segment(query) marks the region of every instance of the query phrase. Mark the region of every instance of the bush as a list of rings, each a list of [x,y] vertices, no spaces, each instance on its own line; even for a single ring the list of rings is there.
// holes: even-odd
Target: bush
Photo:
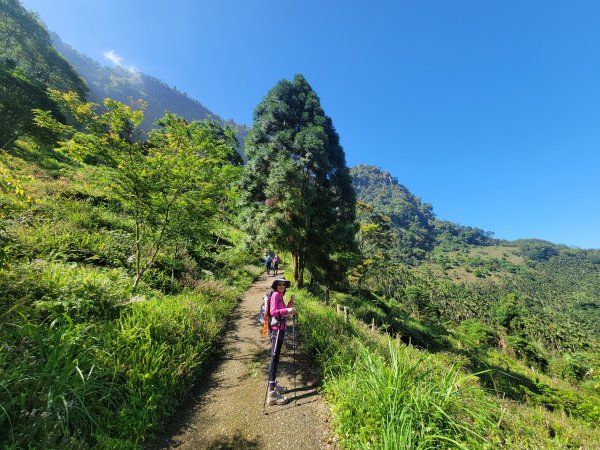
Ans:
[[[86,321],[93,318],[107,320],[117,318],[120,305],[129,297],[130,281],[126,273],[118,269],[101,270],[72,263],[50,262],[42,260],[36,260],[31,263],[16,265],[10,270],[0,271],[0,304],[5,310],[5,321],[9,311],[25,313],[31,319],[40,322],[46,320],[50,321],[61,317],[65,314],[76,322]]]
[[[473,350],[480,350],[490,348],[496,346],[499,340],[499,335],[497,331],[475,319],[468,319],[461,322],[455,330],[454,334],[459,346],[464,346]]]
[[[506,340],[509,342],[517,356],[523,359],[529,364],[536,367],[543,372],[547,371],[549,360],[549,354],[542,344],[535,342],[530,342],[521,336],[517,335],[515,336],[507,336]]]

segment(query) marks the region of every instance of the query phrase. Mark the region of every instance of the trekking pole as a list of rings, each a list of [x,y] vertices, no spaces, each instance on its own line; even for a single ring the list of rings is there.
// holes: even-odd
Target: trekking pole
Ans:
[[[266,404],[268,392],[269,385],[269,381],[267,378],[267,386],[265,392],[263,407],[263,414],[266,414]]]
[[[297,314],[294,314],[293,319],[293,332],[292,336],[293,358],[293,376],[294,396],[294,404],[296,407],[297,403],[296,380],[296,326]]]

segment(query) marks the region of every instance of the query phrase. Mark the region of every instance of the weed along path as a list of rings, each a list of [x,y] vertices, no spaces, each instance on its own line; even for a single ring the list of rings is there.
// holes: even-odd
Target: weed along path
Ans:
[[[269,338],[261,336],[261,327],[256,318],[265,292],[273,281],[273,277],[263,274],[249,289],[230,317],[223,337],[201,380],[169,422],[165,430],[148,449],[305,449],[334,448],[334,440],[328,426],[321,397],[316,391],[317,378],[309,363],[302,354],[301,346],[296,348],[296,389],[294,390],[292,335],[291,322],[283,346],[278,371],[279,383],[289,388],[290,402],[283,406],[268,406],[263,410],[270,346]]]

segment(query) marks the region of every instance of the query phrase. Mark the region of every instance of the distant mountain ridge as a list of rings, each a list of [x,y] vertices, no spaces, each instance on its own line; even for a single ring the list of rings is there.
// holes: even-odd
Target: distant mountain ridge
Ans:
[[[496,240],[492,238],[492,233],[473,227],[463,226],[447,221],[436,219],[431,203],[422,203],[421,199],[413,194],[387,171],[370,165],[363,164],[351,168],[350,173],[352,177],[358,200],[371,205],[381,214],[389,218],[396,237],[397,247],[394,255],[404,262],[413,263],[421,260],[437,246],[456,246],[469,245],[484,246],[496,244]]]
[[[141,126],[147,130],[153,127],[153,123],[168,111],[183,117],[190,121],[208,119],[230,127],[235,131],[239,144],[238,151],[244,160],[243,145],[248,129],[245,125],[236,123],[231,120],[225,120],[188,95],[173,88],[156,78],[137,71],[128,70],[118,66],[114,67],[103,66],[91,58],[78,52],[70,46],[62,41],[56,33],[51,32],[50,35],[54,46],[75,68],[80,75],[87,83],[89,88],[88,99],[100,104],[106,96],[124,103],[128,103],[130,97],[134,99],[142,99],[148,102],[144,121]]]

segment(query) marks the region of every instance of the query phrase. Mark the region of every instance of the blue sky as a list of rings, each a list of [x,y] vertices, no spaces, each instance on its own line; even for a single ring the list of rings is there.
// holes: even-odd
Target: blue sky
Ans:
[[[229,0],[152,2],[136,0],[23,0],[24,7],[37,11],[48,27],[77,50],[109,66],[114,63],[150,74],[195,98],[220,116],[250,125],[254,108],[277,81],[302,73],[320,97],[341,138],[349,165],[372,164],[387,170],[423,201],[431,203],[438,218],[491,231],[500,239],[538,238],[583,248],[600,248],[600,57],[600,1],[459,0],[335,1]]]

